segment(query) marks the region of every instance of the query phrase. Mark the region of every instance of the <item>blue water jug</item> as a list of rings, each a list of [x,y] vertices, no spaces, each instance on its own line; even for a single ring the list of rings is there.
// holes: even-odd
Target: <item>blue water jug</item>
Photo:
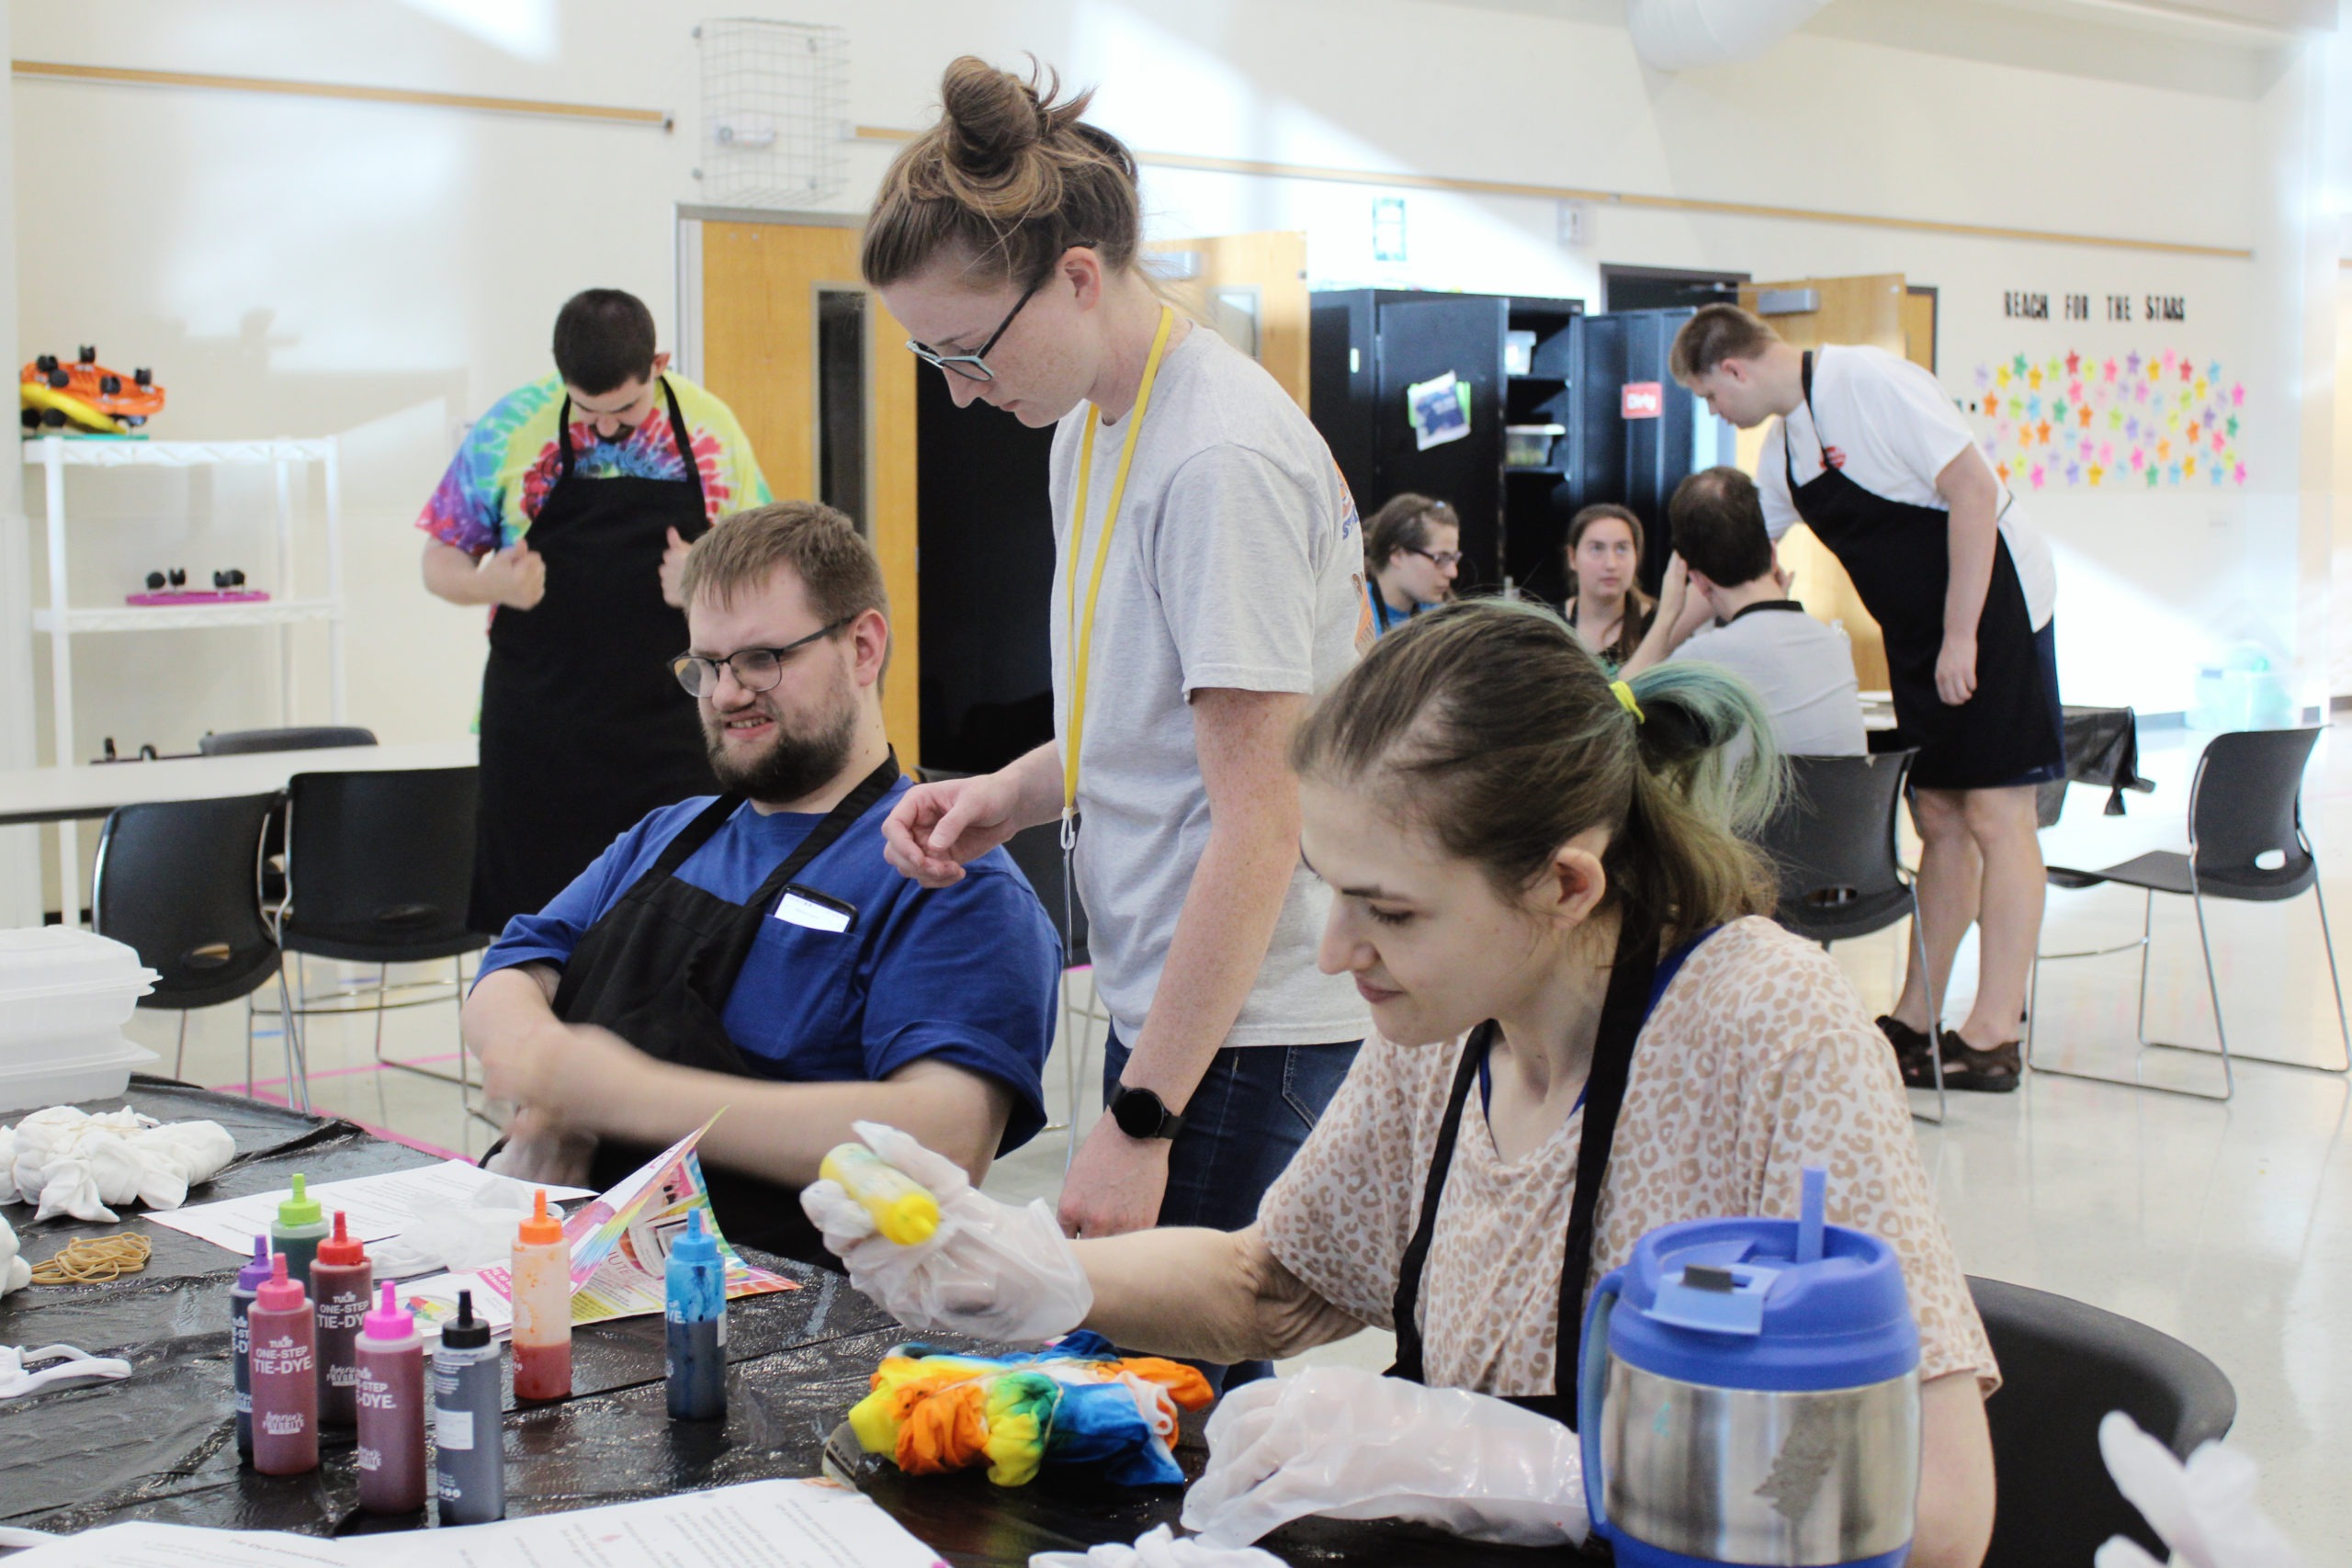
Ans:
[[[1896,1568],[1906,1557],[1914,1530],[1919,1474],[1918,1338],[1895,1252],[1880,1237],[1823,1222],[1824,1172],[1806,1169],[1800,1220],[1744,1217],[1676,1223],[1642,1237],[1628,1262],[1600,1280],[1587,1309],[1578,1369],[1578,1426],[1589,1512],[1623,1568]]]

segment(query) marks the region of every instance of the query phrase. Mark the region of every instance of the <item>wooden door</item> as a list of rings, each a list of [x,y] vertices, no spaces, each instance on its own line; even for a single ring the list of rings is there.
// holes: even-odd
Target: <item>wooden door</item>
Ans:
[[[1933,367],[1933,301],[1908,295],[1905,276],[1897,274],[1840,278],[1813,278],[1742,284],[1739,303],[1753,312],[1763,291],[1815,290],[1818,300],[1815,310],[1766,317],[1781,338],[1802,349],[1838,344],[1872,344]],[[1864,690],[1885,690],[1889,680],[1883,635],[1832,553],[1801,523],[1781,538],[1778,547],[1781,563],[1796,576],[1795,593],[1817,619],[1841,625],[1849,637],[1858,680]],[[1754,472],[1767,425],[1740,434],[1737,449],[1740,466]]]
[[[853,514],[876,550],[890,604],[892,654],[882,696],[886,725],[902,766],[911,771],[919,760],[919,626],[917,581],[916,359],[902,347],[907,334],[859,278],[857,227],[779,221],[704,221],[702,228],[702,382],[733,409],[744,429],[776,499],[822,499]]]
[[[1163,241],[1147,244],[1146,251],[1163,259],[1153,268],[1159,287],[1181,311],[1216,331],[1267,368],[1304,411],[1308,409],[1310,298],[1306,284],[1306,237],[1304,231],[1263,231]]]

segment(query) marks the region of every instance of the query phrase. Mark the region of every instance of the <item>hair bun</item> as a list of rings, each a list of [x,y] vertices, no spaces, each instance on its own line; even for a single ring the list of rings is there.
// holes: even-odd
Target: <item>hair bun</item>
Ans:
[[[970,55],[951,62],[942,80],[943,122],[948,132],[946,154],[958,172],[976,184],[994,184],[1011,176],[1023,155],[1080,117],[1091,95],[1083,92],[1065,105],[1053,102],[1060,88],[1057,73],[1032,60],[1032,75],[1026,80]]]

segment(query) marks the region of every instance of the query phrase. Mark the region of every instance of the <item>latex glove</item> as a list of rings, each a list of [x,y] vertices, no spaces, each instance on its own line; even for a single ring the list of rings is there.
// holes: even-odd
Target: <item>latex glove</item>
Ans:
[[[2301,1568],[2304,1560],[2256,1503],[2258,1472],[2253,1460],[2211,1440],[2200,1446],[2184,1464],[2120,1410],[2104,1416],[2098,1433],[2101,1454],[2117,1486],[2171,1550],[2174,1562],[2188,1568]],[[2121,1535],[2110,1538],[2095,1554],[2095,1568],[2164,1568],[2139,1545]]]
[[[13,1227],[4,1219],[0,1219],[0,1297],[24,1288],[30,1283],[30,1266],[20,1255],[20,1243]]]
[[[503,1145],[487,1161],[485,1168],[526,1183],[560,1186],[586,1186],[598,1140],[594,1135],[571,1129],[543,1112],[526,1107],[516,1111],[506,1123]]]
[[[1029,1558],[1028,1568],[1286,1568],[1281,1559],[1256,1548],[1220,1549],[1195,1539],[1177,1539],[1169,1526],[1160,1525],[1136,1540],[1132,1546],[1117,1543],[1099,1544],[1086,1552],[1039,1552]]]
[[[1462,1390],[1432,1388],[1355,1368],[1329,1366],[1249,1384],[1225,1397],[1206,1424],[1210,1461],[1186,1497],[1181,1521],[1213,1544],[1242,1546],[1302,1516],[1409,1519],[1475,1540],[1532,1546],[1583,1541],[1589,1528],[1577,1435],[1565,1426],[1499,1399]]]
[[[843,1259],[853,1285],[910,1327],[1010,1343],[1038,1344],[1080,1326],[1092,1304],[1093,1293],[1077,1257],[1043,1199],[1016,1209],[973,1190],[962,1168],[903,1132],[876,1122],[854,1122],[858,1136],[881,1158],[932,1192],[940,1204],[941,1223],[929,1239],[903,1247],[877,1235],[872,1216],[834,1181],[820,1179],[803,1190],[800,1201],[831,1249]]]

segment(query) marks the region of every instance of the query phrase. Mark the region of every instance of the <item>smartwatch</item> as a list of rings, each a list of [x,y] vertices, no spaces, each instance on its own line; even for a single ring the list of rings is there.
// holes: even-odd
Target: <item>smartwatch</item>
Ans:
[[[1149,1089],[1121,1085],[1110,1101],[1108,1111],[1121,1131],[1133,1139],[1174,1139],[1182,1130],[1184,1118],[1169,1109],[1158,1094]]]

